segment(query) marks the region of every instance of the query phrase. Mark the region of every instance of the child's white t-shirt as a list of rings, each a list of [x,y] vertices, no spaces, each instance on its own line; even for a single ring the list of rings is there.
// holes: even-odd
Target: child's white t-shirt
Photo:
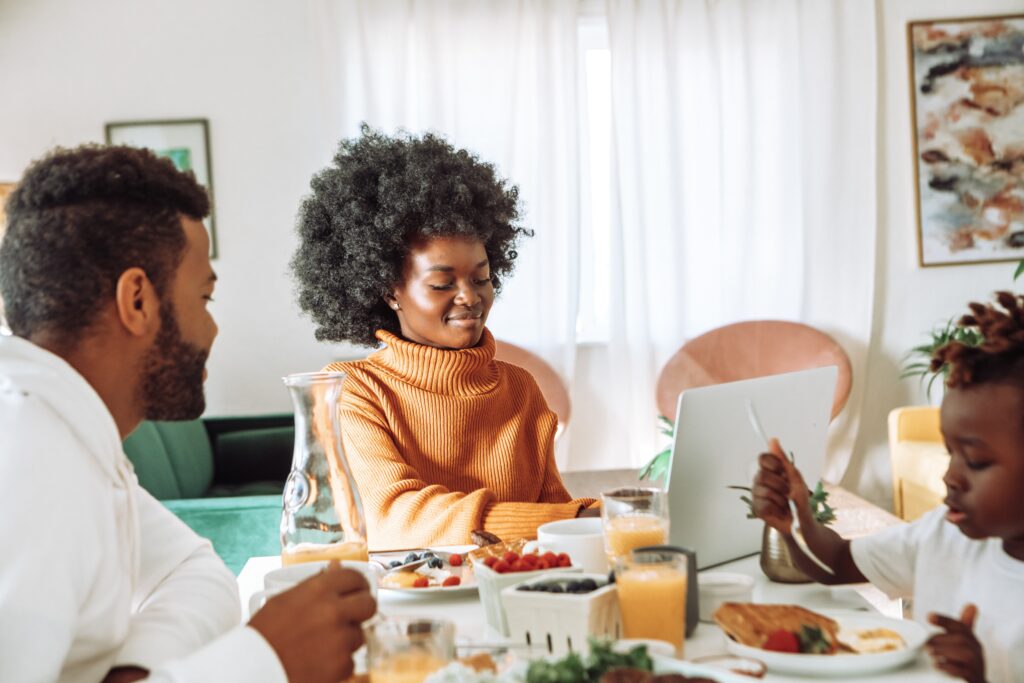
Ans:
[[[991,683],[1018,683],[1024,680],[1024,561],[1017,560],[1004,553],[1001,539],[972,540],[946,519],[947,508],[941,505],[913,523],[894,527],[870,536],[851,540],[851,553],[856,566],[869,581],[893,598],[913,598],[914,619],[926,624],[928,614],[934,612],[958,618],[966,604],[973,603],[979,608],[974,632],[984,648],[987,680]]]

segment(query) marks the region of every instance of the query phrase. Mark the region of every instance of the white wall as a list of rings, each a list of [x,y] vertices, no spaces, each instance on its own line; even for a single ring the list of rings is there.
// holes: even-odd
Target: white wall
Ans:
[[[211,359],[208,393],[210,413],[245,413],[288,408],[287,397],[277,378],[288,372],[319,368],[335,356],[362,355],[363,350],[327,347],[313,342],[312,324],[298,315],[286,266],[295,245],[294,216],[311,174],[328,162],[335,142],[324,134],[312,15],[307,2],[167,0],[89,0],[0,0],[0,180],[16,179],[30,160],[51,146],[102,140],[105,121],[206,116],[210,121],[220,259],[214,263],[221,278],[213,310],[222,329]],[[898,380],[900,358],[933,326],[963,312],[967,300],[987,298],[994,289],[1011,287],[1012,264],[920,269],[916,262],[915,223],[906,21],[1024,11],[1021,0],[878,0],[880,67],[879,229],[875,331],[865,382],[865,414],[856,456],[844,481],[877,502],[890,505],[890,481],[885,419],[891,407],[926,401],[914,383]],[[599,424],[615,419],[614,405],[576,405],[575,420]],[[597,447],[597,432],[588,430],[573,441],[574,451]]]
[[[30,161],[52,146],[103,140],[106,121],[208,117],[210,125],[219,257],[213,264],[220,278],[212,310],[221,328],[209,363],[208,402],[210,414],[246,413],[290,408],[287,392],[278,379],[289,372],[317,370],[338,355],[362,355],[362,351],[328,347],[314,342],[312,323],[299,315],[286,265],[295,246],[294,219],[312,173],[329,162],[334,142],[323,137],[312,21],[307,2],[255,2],[251,0],[146,0],[142,3],[123,0],[0,0],[0,180],[16,180]]]
[[[965,312],[968,300],[987,300],[995,290],[1012,288],[1013,263],[927,268],[917,266],[917,254],[910,88],[906,28],[907,21],[992,15],[1024,12],[1023,0],[878,0],[880,58],[879,65],[879,231],[874,333],[869,358],[863,421],[856,459],[843,481],[880,504],[891,506],[891,480],[886,423],[888,411],[902,405],[928,403],[916,381],[898,380],[900,360],[909,348],[925,341],[929,329]],[[933,400],[937,400],[941,392],[933,390]]]

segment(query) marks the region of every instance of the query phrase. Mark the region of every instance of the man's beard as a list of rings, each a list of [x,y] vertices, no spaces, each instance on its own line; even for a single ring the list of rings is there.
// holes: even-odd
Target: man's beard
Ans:
[[[142,370],[143,375],[140,390],[145,419],[171,421],[197,419],[205,410],[205,399],[203,387],[203,374],[209,351],[183,340],[173,305],[165,299],[161,307],[161,325],[154,343],[143,359]]]

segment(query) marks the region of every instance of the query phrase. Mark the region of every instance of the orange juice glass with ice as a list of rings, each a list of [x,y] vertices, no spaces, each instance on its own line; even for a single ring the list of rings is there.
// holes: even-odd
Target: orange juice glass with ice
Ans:
[[[432,619],[391,617],[382,619],[369,624],[364,628],[367,647],[367,663],[370,683],[420,683],[453,660],[455,655],[454,635],[456,626],[450,621]]]
[[[687,556],[678,553],[652,550],[634,552],[628,556],[618,558],[615,565],[617,588],[624,638],[654,639],[671,643],[676,649],[677,657],[683,657],[686,624]]]
[[[628,557],[631,551],[637,548],[664,544],[668,543],[669,527],[667,497],[662,489],[650,488],[625,488],[602,493],[602,516],[605,540],[605,550],[611,566],[621,557]]]

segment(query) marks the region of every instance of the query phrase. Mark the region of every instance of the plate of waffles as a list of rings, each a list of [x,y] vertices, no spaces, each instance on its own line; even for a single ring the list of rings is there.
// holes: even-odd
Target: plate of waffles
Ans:
[[[915,622],[856,612],[821,614],[795,605],[742,603],[724,603],[714,614],[715,621],[727,635],[727,650],[734,655],[760,660],[771,672],[819,676],[842,676],[867,675],[897,669],[917,659],[929,634],[923,626]]]

